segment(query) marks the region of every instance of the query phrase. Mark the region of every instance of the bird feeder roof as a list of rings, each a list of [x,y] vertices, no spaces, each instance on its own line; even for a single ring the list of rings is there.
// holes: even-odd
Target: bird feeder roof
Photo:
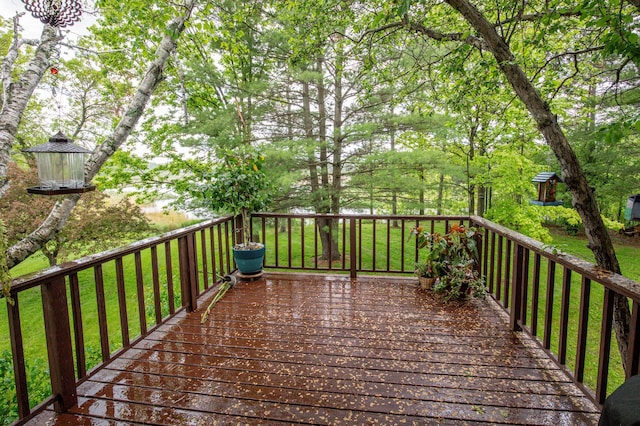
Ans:
[[[58,133],[51,137],[47,143],[25,149],[24,152],[43,153],[91,153],[92,151],[80,146],[73,144],[70,139],[66,137],[60,130]]]
[[[531,180],[535,183],[546,182],[547,182],[552,179],[554,179],[559,182],[563,182],[562,178],[555,173],[553,172],[542,172],[538,174]]]

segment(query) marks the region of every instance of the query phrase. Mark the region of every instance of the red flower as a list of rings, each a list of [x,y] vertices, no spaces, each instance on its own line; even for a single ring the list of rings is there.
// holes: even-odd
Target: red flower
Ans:
[[[56,67],[52,67],[50,70],[51,74],[53,75],[57,75],[58,73],[58,69]]]

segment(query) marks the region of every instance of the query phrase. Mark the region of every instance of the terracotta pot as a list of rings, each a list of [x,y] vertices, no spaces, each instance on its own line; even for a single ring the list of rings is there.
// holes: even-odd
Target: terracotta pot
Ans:
[[[435,277],[419,277],[419,283],[421,288],[424,289],[432,289],[434,283],[436,279]]]

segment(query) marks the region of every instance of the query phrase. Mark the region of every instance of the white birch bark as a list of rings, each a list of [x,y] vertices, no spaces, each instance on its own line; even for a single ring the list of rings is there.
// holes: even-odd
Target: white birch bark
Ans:
[[[17,79],[11,79],[15,61],[18,56],[20,47],[25,44],[33,44],[33,41],[20,39],[18,32],[18,15],[14,20],[14,38],[7,55],[4,59],[1,67],[3,88],[4,92],[2,107],[0,114],[0,199],[11,184],[7,179],[7,166],[10,159],[10,150],[14,142],[18,127],[29,100],[45,72],[49,68],[58,43],[60,39],[56,34],[55,28],[46,25],[43,30],[41,38],[32,58]]]
[[[87,162],[85,168],[85,181],[90,181],[116,150],[122,146],[139,120],[152,94],[162,80],[162,74],[168,59],[176,47],[177,39],[182,33],[195,5],[196,0],[189,0],[184,7],[184,14],[171,21],[163,38],[156,51],[155,58],[148,68],[132,100],[112,134],[96,149]],[[38,250],[61,229],[79,199],[79,195],[71,195],[56,203],[46,220],[33,232],[22,240],[11,247],[7,252],[7,262],[10,267],[14,266]]]

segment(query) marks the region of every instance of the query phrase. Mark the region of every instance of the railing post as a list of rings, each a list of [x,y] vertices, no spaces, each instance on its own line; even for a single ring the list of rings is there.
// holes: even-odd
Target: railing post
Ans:
[[[185,306],[188,312],[194,312],[197,308],[197,298],[198,294],[197,287],[197,258],[195,246],[195,238],[192,232],[178,239],[179,255],[182,305]]]
[[[523,263],[524,259],[524,249],[520,244],[514,243],[514,266],[511,287],[512,285],[510,319],[510,326],[513,331],[522,331],[521,324],[523,306],[522,302],[524,279],[523,273],[524,267]]]
[[[613,312],[614,304],[614,292],[608,288],[605,288],[604,293],[602,321],[601,325],[600,342],[598,364],[598,372],[595,395],[598,403],[603,404],[607,395],[607,389],[609,368],[611,339],[612,335]]]
[[[74,369],[74,361],[72,344],[67,300],[65,278],[61,275],[50,282],[41,286],[44,318],[52,391],[56,398],[54,405],[55,412],[64,413],[77,404],[76,383]]]
[[[349,219],[350,233],[350,275],[351,279],[357,279],[357,253],[356,230],[356,219],[352,217]]]
[[[483,240],[482,235],[477,231],[472,238],[475,240],[477,256],[476,260],[475,269],[481,277],[483,273],[482,263],[484,257],[483,254]]]

